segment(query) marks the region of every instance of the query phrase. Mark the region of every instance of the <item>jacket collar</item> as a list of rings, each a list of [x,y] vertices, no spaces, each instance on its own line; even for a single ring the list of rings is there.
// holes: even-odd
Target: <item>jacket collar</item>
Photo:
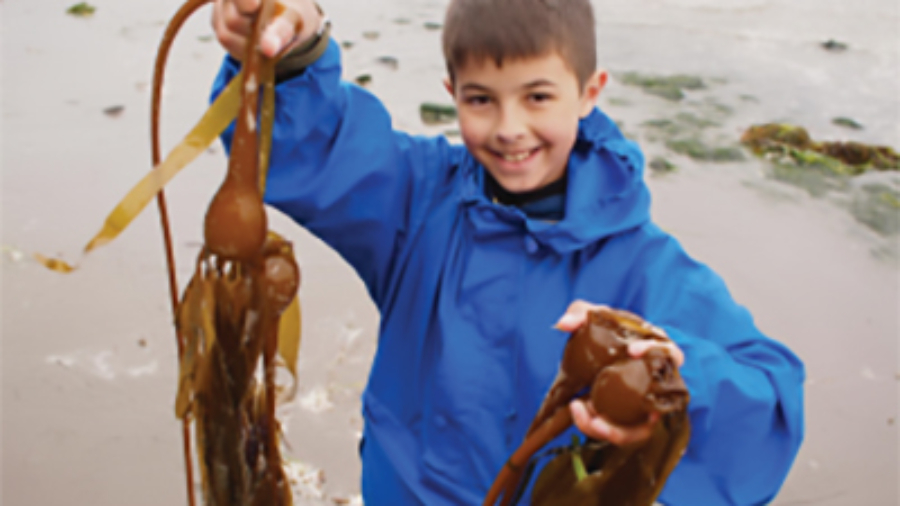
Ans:
[[[581,120],[575,145],[569,158],[567,199],[565,217],[560,222],[547,222],[528,218],[520,210],[490,202],[484,195],[484,168],[467,152],[463,160],[460,174],[463,179],[461,194],[462,203],[469,208],[469,216],[478,233],[492,234],[524,231],[539,244],[559,253],[565,253],[580,249],[614,234],[638,227],[649,220],[650,194],[643,180],[644,158],[636,143],[626,139],[613,121],[596,107],[590,115]]]

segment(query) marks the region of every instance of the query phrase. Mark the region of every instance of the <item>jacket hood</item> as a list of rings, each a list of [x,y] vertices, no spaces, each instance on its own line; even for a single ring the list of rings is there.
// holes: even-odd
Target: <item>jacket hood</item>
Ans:
[[[564,219],[558,222],[550,222],[527,218],[520,210],[490,202],[484,194],[484,167],[467,152],[461,168],[463,178],[462,201],[472,209],[469,214],[478,232],[490,233],[523,225],[530,236],[541,245],[562,254],[580,249],[607,237],[642,225],[650,220],[650,193],[643,179],[644,158],[637,144],[625,138],[618,127],[606,114],[596,108],[588,116],[580,121],[578,135],[570,157],[567,172],[568,184]]]

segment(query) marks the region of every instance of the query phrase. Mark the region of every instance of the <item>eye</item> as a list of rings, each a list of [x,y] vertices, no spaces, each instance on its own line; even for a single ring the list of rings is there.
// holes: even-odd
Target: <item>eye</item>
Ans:
[[[491,100],[488,95],[469,95],[464,98],[464,102],[468,105],[473,106],[480,106],[487,105]]]
[[[536,92],[529,94],[528,98],[530,102],[537,103],[543,103],[552,100],[553,96],[551,94],[542,92]]]

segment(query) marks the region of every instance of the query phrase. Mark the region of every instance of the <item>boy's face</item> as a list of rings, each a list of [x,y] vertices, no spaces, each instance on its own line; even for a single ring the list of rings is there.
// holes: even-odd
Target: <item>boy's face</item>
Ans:
[[[455,83],[445,83],[457,105],[461,134],[468,149],[479,160],[502,187],[511,192],[524,192],[537,189],[560,178],[563,174],[576,139],[579,119],[590,113],[606,80],[606,73],[598,71],[581,89],[574,73],[555,51],[546,55],[504,62],[501,68],[490,58],[469,62],[462,68],[455,69]]]

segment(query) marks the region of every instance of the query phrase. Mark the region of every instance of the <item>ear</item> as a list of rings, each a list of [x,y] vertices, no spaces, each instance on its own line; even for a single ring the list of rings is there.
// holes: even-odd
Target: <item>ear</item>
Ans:
[[[443,81],[444,86],[448,93],[455,99],[455,88],[453,83],[450,79],[449,77],[445,77]]]
[[[583,118],[590,114],[595,106],[600,94],[604,88],[608,80],[608,73],[603,69],[598,69],[586,82],[581,97],[580,117]]]

